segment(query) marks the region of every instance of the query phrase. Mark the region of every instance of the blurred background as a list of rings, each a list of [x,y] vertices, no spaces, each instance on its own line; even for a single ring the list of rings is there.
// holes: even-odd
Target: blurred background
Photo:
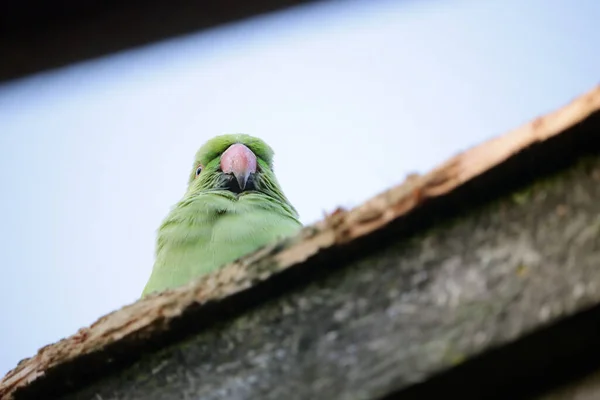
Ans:
[[[312,223],[337,206],[351,207],[400,182],[411,172],[424,172],[456,153],[557,108],[599,83],[598,21],[600,4],[597,0],[497,0],[364,1],[348,0],[318,3],[271,14],[97,58],[0,84],[0,219],[0,244],[3,257],[0,267],[0,376],[15,366],[18,361],[139,297],[153,264],[155,230],[172,205],[183,195],[194,153],[202,143],[216,134],[242,132],[264,138],[276,151],[275,166],[279,181],[305,223]]]

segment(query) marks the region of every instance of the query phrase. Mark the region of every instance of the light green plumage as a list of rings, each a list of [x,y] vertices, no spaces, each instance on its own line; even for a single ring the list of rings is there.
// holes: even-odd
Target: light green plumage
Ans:
[[[156,257],[152,273],[142,295],[179,286],[216,269],[279,238],[295,234],[301,227],[296,211],[284,195],[272,170],[273,150],[261,140],[247,135],[238,134],[217,136],[206,143],[197,152],[185,195],[172,209],[159,228],[157,236]],[[256,155],[258,170],[253,177],[253,189],[237,194],[225,188],[224,183],[228,177],[220,169],[220,157],[234,143],[244,144]],[[197,165],[203,165],[200,174],[196,176]]]

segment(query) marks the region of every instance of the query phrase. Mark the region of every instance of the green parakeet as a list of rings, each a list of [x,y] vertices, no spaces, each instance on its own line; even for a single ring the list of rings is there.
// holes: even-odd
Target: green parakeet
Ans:
[[[296,210],[284,195],[273,172],[273,151],[263,140],[244,134],[219,135],[203,145],[196,154],[187,189],[183,197],[171,210],[158,229],[154,267],[141,296],[182,285],[198,277],[211,272],[277,239],[295,234],[301,227]]]

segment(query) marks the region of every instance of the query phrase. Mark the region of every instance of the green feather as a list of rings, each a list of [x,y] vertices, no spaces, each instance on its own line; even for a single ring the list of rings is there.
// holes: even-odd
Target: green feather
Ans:
[[[196,278],[211,272],[277,239],[293,235],[301,228],[297,212],[284,195],[273,172],[273,150],[260,139],[244,134],[218,136],[207,142],[196,153],[186,192],[183,197],[171,210],[158,229],[154,268],[141,296],[182,285]],[[253,178],[254,188],[238,194],[224,188],[223,183],[227,177],[220,170],[220,156],[234,143],[244,144],[256,155],[258,168]],[[196,177],[196,169],[202,165],[202,172]]]

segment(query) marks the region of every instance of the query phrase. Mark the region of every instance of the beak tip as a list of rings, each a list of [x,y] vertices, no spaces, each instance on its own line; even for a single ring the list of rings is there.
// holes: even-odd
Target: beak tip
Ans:
[[[249,173],[246,173],[242,174],[234,174],[237,182],[241,190],[245,190],[248,180],[250,174]]]

